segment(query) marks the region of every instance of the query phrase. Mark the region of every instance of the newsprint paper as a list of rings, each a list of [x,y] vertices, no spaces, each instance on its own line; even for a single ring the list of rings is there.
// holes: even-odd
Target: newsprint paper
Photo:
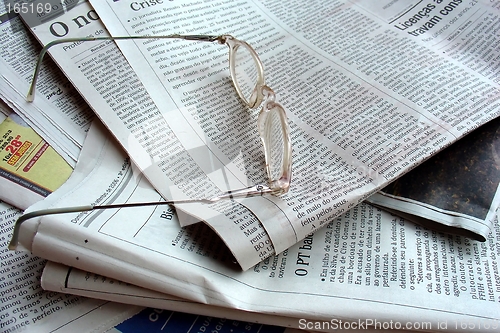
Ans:
[[[343,2],[303,6],[302,2],[283,3],[276,1],[227,3],[215,1],[132,3],[121,1],[95,1],[69,5],[65,12],[25,16],[25,20],[43,45],[63,37],[87,37],[182,33],[187,34],[231,34],[254,46],[264,65],[267,84],[274,89],[289,118],[293,148],[292,185],[287,195],[246,198],[230,202],[223,200],[211,205],[185,204],[176,206],[195,220],[203,220],[222,237],[245,271],[275,253],[280,253],[325,226],[395,178],[480,125],[498,116],[500,108],[497,67],[470,66],[466,54],[467,38],[490,30],[493,39],[498,12],[497,3],[487,1],[456,4],[453,10],[439,1],[430,1],[429,5],[374,5],[369,1]],[[261,183],[265,180],[262,148],[256,129],[256,115],[243,106],[230,83],[226,46],[173,39],[121,40],[118,45],[108,40],[63,43],[50,49],[51,55],[120,143],[135,164],[165,199],[210,198],[223,192]],[[433,34],[420,34],[407,27],[409,14],[441,17]],[[481,223],[472,220],[463,227],[488,237],[493,222]],[[496,62],[496,58],[485,55],[477,64]],[[188,225],[193,220],[180,218],[181,225]],[[498,54],[498,50],[489,50],[489,54]]]
[[[426,229],[367,204],[362,203],[297,244],[278,255],[267,258],[243,273],[229,249],[225,247],[216,233],[203,223],[195,223],[187,227],[180,227],[173,209],[168,206],[159,206],[104,210],[90,214],[79,213],[48,216],[39,220],[27,220],[23,226],[21,243],[36,255],[73,268],[44,272],[42,286],[51,290],[140,305],[179,310],[306,329],[329,330],[342,324],[368,323],[407,329],[444,330],[462,332],[465,326],[469,332],[498,330],[500,322],[500,274],[498,262],[500,255],[500,226],[497,222],[485,243]],[[107,135],[104,130],[94,125],[82,152],[82,159],[69,181],[45,200],[31,208],[75,206],[84,197],[107,202],[136,202],[140,199],[161,202],[161,197],[140,173],[135,173],[129,159]],[[254,316],[243,312],[258,313]]]
[[[287,195],[243,199],[211,205],[159,206],[45,217],[25,223],[21,235],[21,245],[40,257],[164,294],[214,306],[282,316],[315,323],[330,323],[332,319],[394,321],[409,329],[408,323],[430,323],[432,330],[462,331],[464,326],[471,330],[487,331],[498,325],[500,311],[498,225],[471,224],[463,227],[485,234],[485,243],[422,228],[360,201],[446,146],[499,115],[498,67],[481,65],[495,61],[498,50],[485,48],[473,62],[468,57],[471,37],[491,30],[492,45],[497,41],[498,2],[472,2],[386,3],[336,1],[305,6],[303,2],[252,1],[160,2],[91,1],[94,8],[84,2],[48,19],[24,19],[43,44],[60,37],[183,33],[188,34],[229,34],[253,44],[265,66],[267,83],[288,112],[294,151],[292,187]],[[76,42],[53,47],[52,56],[125,150],[124,154],[102,131],[85,144],[91,148],[67,184],[33,208],[84,205],[83,198],[93,203],[158,201],[196,196],[209,197],[222,191],[258,183],[264,178],[260,143],[255,130],[255,118],[242,106],[229,82],[226,47],[185,41],[155,39],[146,41],[121,41],[118,49],[113,41]],[[414,23],[416,14],[422,16],[418,25]]]

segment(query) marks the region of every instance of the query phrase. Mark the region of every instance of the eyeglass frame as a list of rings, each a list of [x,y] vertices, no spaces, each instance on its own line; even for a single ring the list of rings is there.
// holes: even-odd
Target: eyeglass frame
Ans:
[[[24,214],[16,221],[11,240],[8,246],[9,250],[15,250],[18,242],[20,227],[24,221],[38,216],[80,212],[102,209],[121,208],[166,205],[172,205],[197,202],[207,204],[214,203],[221,200],[260,196],[265,194],[280,195],[287,193],[291,184],[292,151],[290,133],[288,122],[284,109],[280,104],[275,102],[275,92],[265,84],[264,71],[263,65],[255,50],[246,42],[237,39],[230,35],[187,35],[173,34],[171,35],[145,36],[108,36],[77,38],[66,38],[52,41],[45,45],[40,52],[26,99],[29,103],[34,100],[37,80],[43,59],[49,48],[59,44],[65,43],[107,40],[154,39],[182,39],[190,41],[215,42],[228,45],[229,51],[229,69],[234,88],[239,96],[250,109],[262,105],[257,121],[261,142],[264,148],[264,153],[268,185],[260,184],[241,189],[228,191],[212,198],[202,199],[169,200],[158,202],[146,202],[104,205],[89,205],[38,210]],[[266,117],[273,109],[277,109],[280,118],[284,144],[282,170],[281,176],[276,180],[272,180],[269,161],[271,157],[269,148],[266,144],[265,136],[262,128]],[[249,99],[245,97],[237,81],[234,62],[236,50],[241,46],[245,47],[250,53],[257,69],[257,81]]]

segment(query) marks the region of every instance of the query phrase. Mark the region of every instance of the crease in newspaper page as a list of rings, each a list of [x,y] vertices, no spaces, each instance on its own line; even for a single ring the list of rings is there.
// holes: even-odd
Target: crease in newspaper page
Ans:
[[[51,262],[48,262],[43,271],[42,282],[43,287],[48,290],[56,290],[67,293],[76,293],[99,299],[104,293],[117,302],[124,303],[132,303],[126,300],[144,304],[151,309],[144,310],[151,313],[147,321],[156,324],[159,331],[172,330],[178,331],[176,324],[184,328],[187,333],[191,332],[198,325],[202,326],[197,329],[201,331],[215,329],[219,331],[242,332],[255,332],[298,333],[298,330],[284,328],[294,326],[290,318],[253,313],[231,309],[215,307],[189,301],[172,296],[163,294],[128,284],[102,276]],[[182,322],[186,315],[191,313],[195,323],[186,324]],[[166,322],[162,322],[158,315],[165,314],[164,309],[175,312],[165,315]],[[137,320],[141,325],[134,330],[145,330],[144,323]],[[277,325],[281,327],[262,327],[262,325]],[[116,327],[121,331],[121,325]],[[181,326],[177,323],[181,320]],[[168,328],[164,327],[168,322]],[[214,324],[212,328],[209,323]]]
[[[122,303],[133,304],[159,309],[164,309],[198,315],[222,318],[285,327],[290,327],[298,329],[306,329],[305,318],[301,323],[295,318],[264,314],[255,312],[249,312],[197,303],[149,290],[102,276],[51,262],[48,262],[43,271],[42,280],[43,289],[108,300]],[[342,327],[341,322],[333,320],[331,325],[325,325],[314,330],[318,331],[329,331],[335,325]],[[357,322],[365,332],[378,332],[376,328],[367,326],[362,322]],[[415,331],[403,330],[407,332],[417,332]]]

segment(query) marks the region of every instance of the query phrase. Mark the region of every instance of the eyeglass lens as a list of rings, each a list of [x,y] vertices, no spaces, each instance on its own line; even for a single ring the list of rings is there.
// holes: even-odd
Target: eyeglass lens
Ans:
[[[283,173],[284,163],[285,140],[284,142],[285,135],[283,125],[284,110],[278,105],[276,105],[267,112],[262,114],[262,129],[261,136],[263,139],[263,144],[268,156],[266,159],[269,176],[271,180],[279,180]]]
[[[257,96],[257,91],[256,89],[259,82],[259,75],[258,70],[259,68],[258,61],[247,47],[243,44],[238,44],[235,48],[233,56],[234,60],[233,64],[235,77],[234,76],[235,84],[240,90],[242,97],[249,106],[254,106]]]

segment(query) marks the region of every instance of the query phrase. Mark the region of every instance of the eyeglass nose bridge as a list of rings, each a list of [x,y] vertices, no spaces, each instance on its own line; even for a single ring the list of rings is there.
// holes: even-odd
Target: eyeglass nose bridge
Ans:
[[[261,89],[255,89],[260,91],[257,92],[260,93],[261,97],[260,98],[265,102],[265,106],[266,105],[270,104],[269,108],[271,108],[273,104],[274,105],[276,97],[275,93],[274,92],[269,86],[265,85],[264,85],[259,88]]]

